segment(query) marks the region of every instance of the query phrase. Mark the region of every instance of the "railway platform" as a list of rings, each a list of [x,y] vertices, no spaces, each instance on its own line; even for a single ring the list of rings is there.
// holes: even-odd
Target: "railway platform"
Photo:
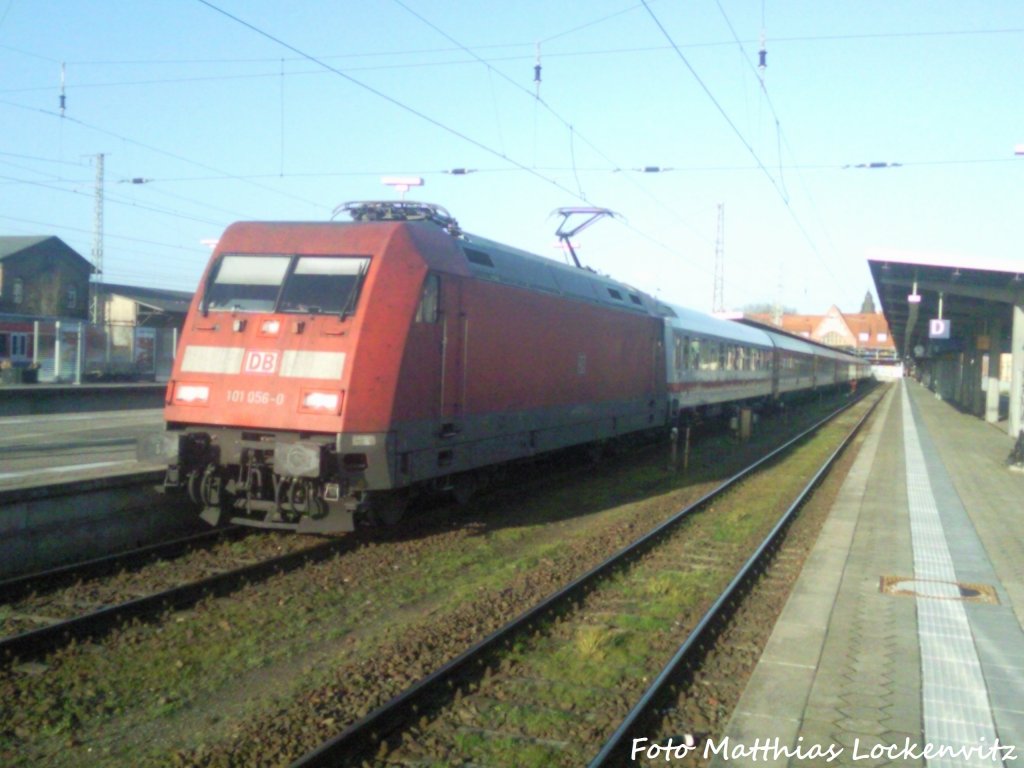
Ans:
[[[909,378],[895,385],[884,399],[819,538],[790,597],[711,762],[712,766],[1011,766],[1024,759],[1024,476],[1010,471],[1005,463],[1014,441],[991,425],[958,411]]]

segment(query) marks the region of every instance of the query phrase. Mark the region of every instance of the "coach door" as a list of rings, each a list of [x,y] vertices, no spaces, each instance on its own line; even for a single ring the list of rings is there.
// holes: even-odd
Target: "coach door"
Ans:
[[[468,340],[468,318],[462,310],[461,280],[450,277],[442,281],[440,288],[440,321],[442,341],[441,365],[440,400],[441,416],[440,433],[442,437],[454,436],[462,427],[466,381],[466,352]]]

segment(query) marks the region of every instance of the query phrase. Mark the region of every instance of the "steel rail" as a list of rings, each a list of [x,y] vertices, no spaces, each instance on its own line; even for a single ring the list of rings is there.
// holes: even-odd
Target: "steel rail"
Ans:
[[[767,559],[800,508],[855,437],[880,402],[879,397],[806,485],[751,556],[747,560],[695,627],[592,761],[588,764],[588,768],[601,768],[621,757],[628,737],[670,680],[675,677],[677,670],[699,651],[703,652],[713,628],[726,620],[732,611],[731,603]]]
[[[345,730],[291,763],[290,768],[311,768],[315,766],[337,766],[342,759],[371,755],[388,735],[401,728],[403,723],[429,709],[431,697],[449,695],[456,687],[458,678],[473,666],[483,669],[485,656],[518,633],[580,597],[596,582],[629,559],[640,554],[690,515],[702,508],[761,467],[786,452],[865,397],[864,392],[860,397],[846,404],[742,470],[738,472],[655,528],[500,628],[400,694],[350,725]]]
[[[250,531],[240,526],[227,526],[205,530],[191,535],[130,550],[27,574],[0,581],[0,602],[12,603],[34,593],[48,592],[79,580],[92,579],[110,575],[120,570],[140,567],[156,560],[175,558],[188,551],[224,539],[247,535]]]
[[[353,544],[347,539],[329,541],[301,551],[287,554],[214,575],[156,593],[104,608],[94,612],[24,633],[0,639],[0,660],[7,662],[14,660],[25,661],[40,657],[71,640],[86,637],[95,638],[107,633],[132,618],[147,619],[166,611],[189,607],[205,597],[226,595],[251,582],[263,580],[278,573],[286,573],[312,562],[320,562]]]

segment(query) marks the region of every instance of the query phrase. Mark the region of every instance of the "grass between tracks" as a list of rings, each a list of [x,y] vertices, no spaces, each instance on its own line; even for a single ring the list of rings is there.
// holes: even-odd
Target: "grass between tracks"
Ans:
[[[590,594],[577,612],[554,621],[517,646],[502,661],[498,675],[486,678],[473,692],[474,707],[463,701],[460,710],[442,717],[416,736],[451,745],[451,753],[473,764],[531,766],[584,766],[597,751],[702,615],[848,431],[853,419],[844,417],[841,424],[826,427],[766,473],[746,480],[703,514],[694,516],[663,543]]]

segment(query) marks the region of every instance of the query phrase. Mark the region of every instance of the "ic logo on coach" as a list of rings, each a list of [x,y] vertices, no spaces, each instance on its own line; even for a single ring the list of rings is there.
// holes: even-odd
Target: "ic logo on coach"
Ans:
[[[261,374],[274,374],[277,368],[278,351],[267,351],[247,350],[244,363],[244,373]]]

